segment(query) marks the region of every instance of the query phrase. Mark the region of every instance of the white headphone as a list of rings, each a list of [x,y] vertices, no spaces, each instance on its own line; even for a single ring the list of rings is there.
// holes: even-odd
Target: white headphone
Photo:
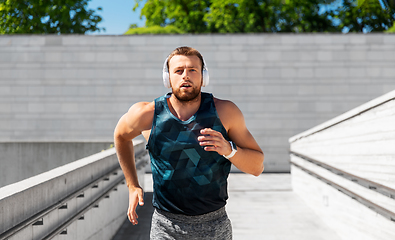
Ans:
[[[166,59],[163,66],[163,82],[165,87],[170,88],[171,88],[171,86],[169,76],[169,70],[167,64],[168,66],[168,58],[166,58]],[[204,60],[203,58],[203,71],[202,69],[203,81],[202,86],[204,87],[208,85],[209,83],[209,74],[208,69]]]

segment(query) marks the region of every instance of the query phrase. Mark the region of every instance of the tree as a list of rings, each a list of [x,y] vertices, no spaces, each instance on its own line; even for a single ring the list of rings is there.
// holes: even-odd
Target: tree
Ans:
[[[208,8],[211,3],[209,0],[148,0],[145,4],[141,11],[141,16],[146,16],[146,26],[148,27],[158,25],[163,27],[167,25],[172,25],[181,30],[190,33],[194,33],[205,32],[207,28],[203,18],[205,14],[208,10]],[[138,7],[142,0],[136,0],[136,4],[134,8],[135,10]]]
[[[394,15],[395,17],[395,0],[382,0],[383,3],[385,8],[390,10],[393,17]],[[387,30],[386,32],[389,33],[395,33],[395,22],[394,20],[392,27]]]
[[[392,14],[395,14],[395,0],[381,0],[382,4],[383,4],[385,9],[389,10]]]
[[[280,20],[277,24],[277,28],[278,28],[280,32],[294,32],[298,33],[303,32],[339,32],[340,30],[332,20],[335,16],[335,11],[329,8],[322,12],[322,8],[330,4],[335,1],[315,0],[306,1],[304,0],[289,0],[284,4],[282,6]]]
[[[212,3],[209,11],[205,14],[204,19],[207,23],[208,31],[212,32],[229,33],[252,32],[277,32],[276,23],[281,12],[280,0],[272,0],[270,5],[268,1],[256,0],[258,1],[243,0],[217,0]]]
[[[128,31],[123,34],[128,35],[148,34],[181,34],[186,33],[174,26],[170,25],[163,27],[156,25],[155,26],[145,27],[143,27],[131,26]]]
[[[395,21],[393,25],[393,26],[386,31],[388,33],[395,33]]]
[[[219,1],[214,1],[210,8],[209,12],[205,17],[211,32],[302,32],[316,32],[339,31],[330,19],[332,17],[332,11],[326,11],[320,14],[320,9],[322,5],[329,4],[334,1],[312,0],[308,1],[302,0],[257,0],[253,1],[247,0],[223,0]]]
[[[0,33],[4,34],[25,33],[29,34],[30,33],[42,34],[47,33],[84,33],[89,31],[93,32],[101,29],[96,26],[102,19],[100,16],[96,15],[94,10],[87,10],[87,4],[89,0],[44,0],[0,0]],[[101,11],[101,8],[96,9]]]
[[[186,33],[203,33],[207,32],[216,33],[280,32],[341,32],[345,30],[356,32],[384,31],[392,26],[395,19],[395,0],[269,0],[172,0],[147,0],[141,11],[141,17],[146,16],[146,26],[174,26]],[[142,0],[136,0],[135,10],[141,4]]]
[[[384,6],[382,6],[381,2],[377,0],[343,0],[343,8],[339,14],[340,24],[340,28],[348,30],[348,32],[382,32],[393,26],[395,18],[394,8],[389,7],[392,5]],[[382,1],[387,3],[392,4],[392,1]]]
[[[335,0],[315,0],[311,1],[295,0],[219,0],[212,1],[208,0],[194,0],[190,1],[184,0],[148,0],[145,4],[141,11],[141,17],[145,15],[147,27],[156,25],[163,26],[172,25],[186,32],[191,33],[217,32],[224,33],[249,32],[292,32],[315,31],[334,31],[335,28],[329,19],[327,13],[320,14],[318,4],[325,4],[333,2]],[[142,0],[136,0],[136,4],[134,10],[141,4]]]

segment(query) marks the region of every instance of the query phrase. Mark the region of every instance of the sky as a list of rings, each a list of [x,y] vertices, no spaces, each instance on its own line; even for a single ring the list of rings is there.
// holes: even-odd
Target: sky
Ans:
[[[144,26],[145,20],[140,20],[140,13],[141,7],[134,12],[132,10],[135,4],[135,0],[92,0],[88,2],[88,9],[95,10],[96,14],[102,17],[102,21],[98,25],[99,29],[104,27],[107,31],[97,31],[93,33],[89,33],[87,34],[108,35],[121,35],[126,32],[129,28],[130,24],[136,24],[140,27]],[[97,11],[98,6],[102,8],[102,11]],[[146,0],[144,0],[141,5],[145,4]]]

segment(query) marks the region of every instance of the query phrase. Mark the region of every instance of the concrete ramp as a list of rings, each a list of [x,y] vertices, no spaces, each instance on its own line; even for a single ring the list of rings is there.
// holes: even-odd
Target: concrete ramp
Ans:
[[[341,238],[331,229],[324,222],[296,193],[292,191],[290,174],[263,174],[257,177],[241,173],[231,173],[229,179],[229,198],[227,206],[227,211],[233,227],[233,240],[299,240],[341,240]],[[125,222],[114,237],[113,240],[149,239],[150,224],[151,216],[153,212],[151,201],[152,194],[148,193],[146,197],[145,207],[138,209],[139,221],[139,225],[134,226],[125,218]],[[148,187],[152,185],[152,179],[151,174],[145,174],[145,181],[146,191],[153,191]]]

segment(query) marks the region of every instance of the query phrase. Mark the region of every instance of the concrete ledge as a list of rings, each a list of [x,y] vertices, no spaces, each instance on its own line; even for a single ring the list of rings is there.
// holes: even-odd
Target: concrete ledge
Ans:
[[[308,130],[289,138],[289,142],[291,143],[296,141],[304,137],[307,137],[315,133],[322,131],[335,125],[350,119],[356,116],[372,109],[387,102],[395,99],[395,90],[384,95],[374,99],[362,105],[334,118],[312,128]]]
[[[395,124],[395,90],[388,94],[373,100],[342,115],[296,136],[290,139],[290,146],[291,150],[325,163],[349,173],[383,185],[390,188],[395,189]]]
[[[356,183],[344,178],[325,169],[307,161],[292,154],[291,159],[291,163],[294,163],[312,172],[317,174],[322,177],[342,187],[351,191],[356,194],[373,203],[384,208],[389,211],[395,213],[395,199],[389,197],[375,191],[373,191]]]
[[[306,173],[295,166],[291,165],[292,185],[294,191],[319,215],[321,219],[343,239],[386,240],[395,238],[395,233],[393,230],[395,227],[395,222],[388,220],[381,215],[361,204],[345,194],[340,192],[336,189]]]
[[[344,239],[395,239],[395,186],[394,182],[395,166],[395,134],[395,91],[388,93],[326,122],[299,134],[289,139],[290,144],[292,181],[295,192],[302,198]]]
[[[96,187],[100,190],[95,192],[95,189],[88,189],[83,193],[84,197],[84,202],[75,197],[66,203],[67,211],[56,210],[47,215],[44,220],[46,231],[40,230],[35,226],[28,226],[29,231],[21,231],[16,239],[20,239],[21,235],[23,239],[40,239],[44,236],[61,222],[68,218],[71,214],[87,204],[86,200],[91,201],[108,187],[110,182],[116,179],[108,174],[117,171],[118,178],[122,175],[114,148],[98,153],[25,180],[0,188],[0,234],[1,234],[51,206],[62,201],[66,197],[85,187],[95,180],[109,175],[106,179],[98,183]],[[127,188],[120,188],[117,192],[122,194],[116,197],[113,203],[99,212],[103,217],[96,220],[84,221],[89,225],[84,227],[86,229],[90,227],[95,232],[103,228],[108,224],[126,213],[127,208],[128,194]],[[136,156],[145,152],[144,141],[134,141]],[[143,165],[137,174],[144,175],[144,167]],[[147,159],[141,159],[141,161],[147,161]],[[82,237],[77,239],[88,239]],[[97,211],[95,207],[93,211]],[[100,222],[99,229],[97,227]]]

